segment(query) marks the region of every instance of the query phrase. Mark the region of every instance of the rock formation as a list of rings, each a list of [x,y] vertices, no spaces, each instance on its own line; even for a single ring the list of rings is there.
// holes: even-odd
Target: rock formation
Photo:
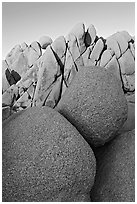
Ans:
[[[18,201],[33,201],[37,202],[42,201],[53,201],[57,202],[62,201],[115,201],[134,201],[134,140],[135,118],[135,37],[130,35],[127,31],[120,31],[111,35],[107,39],[97,35],[96,28],[91,24],[87,29],[83,23],[79,23],[65,36],[59,36],[54,41],[48,36],[41,36],[38,41],[33,41],[29,46],[24,42],[16,46],[10,51],[2,62],[2,99],[3,151],[3,169],[2,173],[3,179],[3,201],[13,202]],[[95,167],[97,163],[97,173]]]
[[[5,97],[10,99],[12,97],[9,93],[11,88],[6,77],[5,68],[5,63],[11,73],[11,69],[18,73],[21,77],[18,84],[18,80],[11,84],[16,84],[15,93],[18,88],[18,93],[17,97],[12,104],[12,108],[15,110],[20,110],[29,106],[46,105],[55,108],[61,98],[80,68],[80,66],[89,66],[96,65],[104,67],[106,69],[112,69],[117,78],[121,80],[121,85],[125,94],[127,95],[134,94],[135,90],[135,38],[129,35],[129,33],[125,31],[118,32],[105,39],[102,37],[98,37],[95,28],[92,24],[86,29],[84,23],[79,23],[73,28],[66,37],[61,36],[54,40],[47,36],[42,36],[39,40],[39,42],[32,42],[29,46],[25,43],[23,43],[14,47],[3,62],[3,82],[2,86],[3,92],[3,104],[6,104]],[[26,106],[22,105],[28,98],[24,97],[21,99],[22,103],[20,103],[20,99],[30,86],[33,86],[33,93]],[[46,51],[42,55],[42,48]],[[20,95],[20,88],[22,92]]]

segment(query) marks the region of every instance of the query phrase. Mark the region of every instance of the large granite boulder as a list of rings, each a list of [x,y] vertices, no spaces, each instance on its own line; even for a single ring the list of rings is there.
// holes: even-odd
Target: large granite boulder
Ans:
[[[127,102],[121,87],[121,83],[109,69],[108,70],[101,67],[80,67],[79,71],[57,105],[56,109],[74,125],[83,136],[90,144],[95,146],[103,144],[115,136],[116,132],[120,129],[127,118]]]
[[[79,133],[66,119],[53,109],[46,107],[34,107],[14,114],[7,120],[3,124],[3,138],[2,142],[3,154],[3,167],[2,171],[3,175],[3,202],[40,202],[53,201],[57,202],[62,201],[90,201],[90,197],[89,193],[93,185],[96,166],[95,158],[92,150],[88,144]]]
[[[91,200],[94,202],[134,202],[135,200],[135,130],[133,130],[120,135],[119,135],[103,147],[94,150],[97,160],[97,170],[95,182],[91,192]]]

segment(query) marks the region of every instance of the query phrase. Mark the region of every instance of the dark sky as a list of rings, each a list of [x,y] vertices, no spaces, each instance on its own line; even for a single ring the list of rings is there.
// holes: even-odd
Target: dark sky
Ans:
[[[82,22],[85,24],[86,28],[92,23],[95,27],[99,36],[107,37],[115,32],[125,30],[129,32],[129,34],[134,35],[135,31],[135,2],[128,3],[123,2],[121,3],[117,2],[111,3],[113,2],[86,2],[75,2],[40,2],[42,3],[34,2],[13,2],[3,2],[2,5],[2,54],[3,60],[10,50],[17,44],[22,44],[20,43],[25,42],[28,44],[36,40],[37,41],[41,36],[45,35],[49,36],[54,40],[61,35],[66,36],[75,24]]]

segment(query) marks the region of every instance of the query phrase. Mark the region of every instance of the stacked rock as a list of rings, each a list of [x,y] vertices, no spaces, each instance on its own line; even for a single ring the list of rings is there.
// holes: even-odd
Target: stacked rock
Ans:
[[[3,201],[24,202],[71,201],[69,202],[90,201],[106,202],[113,201],[134,201],[134,156],[134,142],[135,116],[135,39],[125,31],[115,33],[106,39],[97,36],[95,27],[91,24],[86,31],[84,23],[79,23],[72,29],[66,37],[61,36],[54,40],[47,36],[42,36],[39,41],[35,41],[28,46],[26,43],[15,46],[3,61],[2,66],[2,88],[3,148]],[[132,160],[128,164],[127,159]],[[115,187],[112,189],[112,181]],[[127,190],[129,184],[129,193]]]
[[[84,23],[79,23],[74,27],[66,37],[61,36],[54,40],[47,36],[42,36],[39,40],[39,42],[34,41],[28,46],[25,42],[20,45],[16,45],[6,57],[2,64],[3,68],[2,77],[2,98],[3,106],[10,106],[15,111],[21,110],[28,107],[40,105],[41,106],[45,105],[50,107],[55,108],[73,79],[78,72],[81,66],[100,66],[112,70],[117,77],[121,81],[121,85],[125,94],[128,95],[134,94],[135,90],[135,41],[134,37],[130,36],[128,32],[124,31],[118,32],[105,39],[102,37],[98,37],[94,26],[90,25],[86,31]]]

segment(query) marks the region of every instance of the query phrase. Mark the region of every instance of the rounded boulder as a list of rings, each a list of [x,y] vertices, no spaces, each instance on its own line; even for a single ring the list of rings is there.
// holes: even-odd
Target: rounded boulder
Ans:
[[[42,49],[46,49],[48,45],[50,45],[52,43],[52,39],[50,37],[46,36],[42,36],[41,38],[40,36],[39,43]]]
[[[97,169],[95,181],[94,185],[91,191],[91,200],[94,202],[135,202],[135,130],[134,130],[118,135],[107,145],[105,143],[104,147],[100,147],[100,149],[96,149],[94,150],[96,158],[97,158]]]
[[[112,71],[106,69],[101,67],[96,66],[90,67],[80,67],[79,71],[70,85],[62,97],[56,109],[60,113],[65,117],[75,126],[82,136],[86,139],[88,143],[94,146],[102,145],[109,140],[114,137],[116,133],[123,125],[127,118],[127,101],[122,90],[120,80],[118,80]]]
[[[68,201],[90,201],[90,191],[93,186],[96,168],[96,161],[92,150],[88,144],[74,127],[62,116],[54,110],[48,107],[33,107],[19,112],[13,115],[4,122],[3,123],[2,146],[3,160],[2,167],[3,185],[2,189],[3,193],[3,202],[47,202],[55,201],[53,202]]]

